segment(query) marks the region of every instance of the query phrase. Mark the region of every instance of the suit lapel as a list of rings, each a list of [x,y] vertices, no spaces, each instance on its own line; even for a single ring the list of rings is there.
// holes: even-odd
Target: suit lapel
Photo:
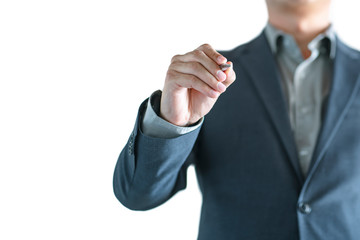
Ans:
[[[304,180],[300,169],[294,137],[292,132],[284,95],[282,89],[277,64],[266,39],[264,31],[260,36],[250,43],[247,49],[240,55],[238,55],[238,61],[241,61],[242,65],[245,66],[244,70],[250,77],[266,109],[284,147],[293,168],[300,183],[302,184]]]
[[[305,181],[300,169],[296,146],[289,119],[284,94],[282,90],[277,64],[263,32],[260,36],[253,41],[249,43],[248,48],[238,55],[237,60],[241,62],[244,67],[244,71],[251,79],[266,109],[284,147],[297,177],[301,184]],[[324,118],[315,149],[313,155],[312,161],[306,181],[305,185],[307,185],[335,135],[360,87],[360,60],[354,52],[337,39],[336,55],[334,63],[334,70],[328,102],[325,111]]]
[[[317,144],[313,156],[307,180],[309,182],[311,178],[329,146],[346,114],[359,88],[360,82],[359,73],[360,61],[354,51],[345,46],[339,39],[337,39],[336,56],[334,62],[334,69],[332,83],[327,106],[324,117],[321,130],[319,134]]]

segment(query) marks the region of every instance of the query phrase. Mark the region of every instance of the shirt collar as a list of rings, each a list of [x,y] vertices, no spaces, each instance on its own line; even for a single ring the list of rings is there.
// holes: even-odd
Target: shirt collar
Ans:
[[[332,60],[335,56],[336,46],[336,36],[334,28],[332,24],[331,24],[325,32],[320,34],[309,43],[309,48],[313,48],[315,44],[319,43],[319,41],[324,40],[325,42],[325,47],[328,48],[329,52],[329,56]],[[292,38],[292,36],[278,29],[268,22],[265,28],[265,34],[270,46],[272,52],[275,54],[277,53],[279,49],[279,45],[282,38]]]

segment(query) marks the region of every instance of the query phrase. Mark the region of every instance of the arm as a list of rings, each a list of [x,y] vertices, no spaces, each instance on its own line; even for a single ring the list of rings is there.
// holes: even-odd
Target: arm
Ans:
[[[134,130],[119,157],[114,174],[114,191],[116,196],[126,207],[136,210],[145,210],[158,206],[167,200],[186,185],[186,170],[191,161],[188,157],[193,147],[199,132],[200,128],[198,127],[187,133],[178,135],[168,138],[149,136],[143,133],[140,127],[146,110],[147,100],[140,107]],[[159,116],[165,121],[175,126],[189,128],[200,121],[210,110],[220,95],[236,78],[231,64],[225,71],[219,66],[228,60],[206,44],[193,51],[183,55],[174,55],[168,70],[162,94],[159,100]]]
[[[137,210],[145,210],[153,208],[163,203],[180,190],[186,188],[186,172],[187,168],[191,163],[191,159],[187,159],[195,142],[200,129],[201,123],[191,128],[182,128],[186,133],[179,134],[176,130],[172,130],[163,131],[163,135],[169,134],[177,137],[169,138],[162,138],[152,137],[142,132],[140,125],[143,121],[143,116],[147,110],[149,100],[145,100],[140,107],[135,126],[126,145],[120,155],[114,172],[113,185],[115,195],[122,204],[130,209]]]

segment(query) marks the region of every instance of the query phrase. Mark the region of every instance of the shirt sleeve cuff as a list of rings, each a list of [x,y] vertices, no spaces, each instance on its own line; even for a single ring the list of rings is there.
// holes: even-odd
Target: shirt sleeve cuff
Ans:
[[[151,137],[160,138],[164,138],[166,139],[178,137],[182,135],[186,134],[195,130],[201,126],[204,118],[200,119],[196,124],[188,127],[182,127],[174,125],[169,122],[158,116],[160,108],[160,104],[161,92],[159,89],[158,91],[154,92],[149,99],[147,106],[141,125],[141,129],[144,134]]]

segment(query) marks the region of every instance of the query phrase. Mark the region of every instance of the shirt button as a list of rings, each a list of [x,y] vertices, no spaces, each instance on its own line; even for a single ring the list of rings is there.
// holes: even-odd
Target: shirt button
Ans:
[[[309,214],[312,210],[309,204],[302,202],[301,201],[298,205],[298,209],[301,213],[305,214]]]

